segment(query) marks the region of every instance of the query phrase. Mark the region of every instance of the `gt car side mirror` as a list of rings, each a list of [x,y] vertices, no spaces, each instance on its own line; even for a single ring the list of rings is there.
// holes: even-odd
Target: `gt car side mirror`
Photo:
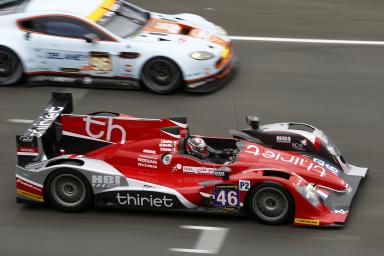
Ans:
[[[85,34],[83,37],[84,40],[88,43],[95,43],[99,41],[100,40],[98,36],[97,35],[92,33],[87,33],[89,34]]]
[[[249,124],[252,128],[252,129],[256,130],[259,129],[259,121],[260,121],[258,117],[254,116],[247,116],[246,119],[247,124]]]
[[[215,170],[214,169],[213,176],[218,177],[222,177],[224,181],[228,180],[229,178],[229,176],[231,172],[231,168],[227,167],[221,167],[219,168]]]

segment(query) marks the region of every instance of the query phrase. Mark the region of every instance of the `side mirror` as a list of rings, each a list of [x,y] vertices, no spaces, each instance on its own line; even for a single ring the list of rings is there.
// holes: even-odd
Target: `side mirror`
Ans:
[[[83,37],[84,40],[88,43],[95,43],[99,41],[100,40],[98,36],[97,35],[92,33],[87,33],[89,34],[85,34]]]
[[[258,117],[254,116],[247,116],[246,119],[247,124],[249,124],[252,128],[252,129],[256,130],[259,129],[259,121],[260,121]]]
[[[213,172],[213,176],[218,177],[222,177],[224,181],[228,180],[229,178],[229,176],[231,172],[231,168],[227,167],[221,167],[217,169]]]

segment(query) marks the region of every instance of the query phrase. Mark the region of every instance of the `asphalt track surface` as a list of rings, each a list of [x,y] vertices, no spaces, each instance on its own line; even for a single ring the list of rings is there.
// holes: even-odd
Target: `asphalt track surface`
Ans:
[[[104,255],[192,255],[188,253],[169,252],[169,248],[193,248],[200,231],[183,229],[180,225],[213,226],[227,228],[228,232],[218,255],[382,255],[384,236],[384,172],[383,168],[384,92],[384,47],[310,44],[293,44],[242,41],[234,43],[239,60],[239,71],[235,79],[220,91],[207,95],[190,95],[183,92],[168,96],[154,95],[145,91],[131,91],[69,88],[42,86],[19,86],[11,88],[0,88],[0,162],[1,170],[0,189],[0,255]],[[244,117],[248,114],[254,114],[260,117],[263,123],[286,121],[299,121],[311,123],[321,128],[335,140],[350,163],[371,168],[370,172],[353,203],[352,210],[346,226],[342,229],[328,229],[296,228],[289,225],[275,227],[262,225],[249,218],[245,218],[200,214],[187,214],[155,212],[104,210],[98,209],[80,214],[66,214],[47,208],[15,205],[14,166],[16,160],[14,135],[26,129],[27,124],[11,123],[6,121],[13,118],[33,119],[47,101],[51,91],[73,92],[77,100],[75,108],[77,113],[86,113],[99,110],[118,111],[145,117],[157,117],[187,114],[192,133],[227,136],[227,130],[237,126],[234,110],[236,105],[240,127],[245,127]],[[145,8],[168,13],[190,12],[202,15],[228,29],[231,35],[367,40],[384,40],[384,2],[380,0],[312,0],[237,0],[194,1],[168,0],[164,1],[140,1]]]

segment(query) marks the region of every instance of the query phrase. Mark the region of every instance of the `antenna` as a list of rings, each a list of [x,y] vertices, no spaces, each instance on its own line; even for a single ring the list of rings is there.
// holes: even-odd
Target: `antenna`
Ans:
[[[235,117],[237,128],[237,133],[241,132],[240,131],[239,123],[237,109],[236,105],[234,105],[234,111]]]

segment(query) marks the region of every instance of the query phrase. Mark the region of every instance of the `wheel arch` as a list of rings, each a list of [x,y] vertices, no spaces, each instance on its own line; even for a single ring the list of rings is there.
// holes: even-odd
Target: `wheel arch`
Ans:
[[[186,75],[185,70],[187,68],[183,67],[183,62],[180,60],[176,60],[170,56],[166,54],[157,54],[159,55],[149,56],[144,60],[143,60],[141,65],[138,70],[139,70],[138,72],[139,80],[142,81],[143,71],[144,68],[147,63],[152,60],[158,58],[164,58],[168,59],[174,63],[176,64],[176,65],[179,69],[181,73],[182,78],[182,82],[184,83],[184,79]]]

